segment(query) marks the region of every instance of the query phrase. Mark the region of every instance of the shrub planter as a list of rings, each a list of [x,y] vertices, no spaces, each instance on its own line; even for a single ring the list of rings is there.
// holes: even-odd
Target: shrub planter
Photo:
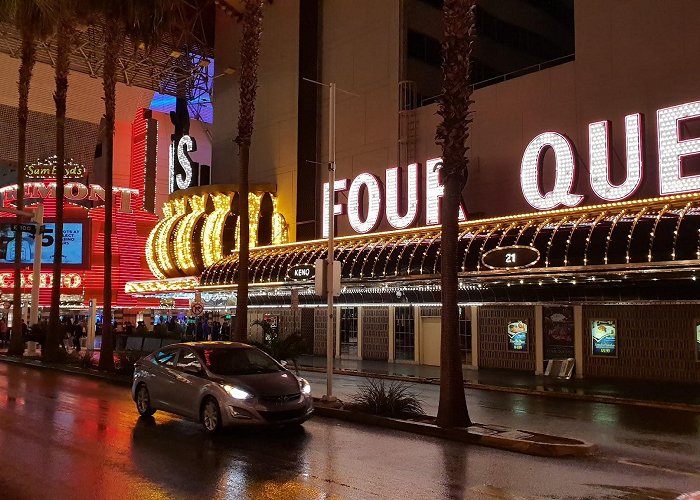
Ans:
[[[587,456],[594,453],[596,445],[575,439],[507,428],[495,425],[475,424],[467,428],[442,428],[435,425],[435,417],[420,415],[410,418],[396,418],[384,417],[349,409],[345,406],[341,408],[334,408],[315,398],[315,414],[361,424],[393,429],[423,435],[495,448],[532,455],[552,457]]]

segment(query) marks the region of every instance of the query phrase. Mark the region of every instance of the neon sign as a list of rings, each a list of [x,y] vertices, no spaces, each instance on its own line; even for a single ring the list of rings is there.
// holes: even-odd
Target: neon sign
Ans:
[[[47,179],[51,178],[55,179],[57,175],[57,158],[55,155],[43,160],[38,159],[33,163],[25,165],[25,176],[29,179]],[[71,159],[67,159],[64,163],[64,179],[79,179],[84,178],[87,174],[85,166],[75,162]]]
[[[66,273],[61,275],[61,286],[64,288],[76,289],[82,287],[82,279],[80,274],[74,273]],[[0,274],[0,288],[12,288],[14,285],[13,272],[4,272]],[[40,277],[39,288],[51,288],[52,286],[53,277],[52,273],[40,273]],[[33,277],[32,273],[21,273],[21,288],[30,288],[33,283]]]
[[[170,157],[171,162],[170,171],[173,172],[174,181],[178,189],[186,189],[192,185],[193,175],[192,166],[198,167],[198,163],[192,161],[188,153],[192,152],[197,150],[196,141],[190,135],[185,135],[180,138],[176,147],[176,155],[181,169],[184,173],[184,177],[181,173],[176,173],[176,168],[173,162],[175,155],[171,154]],[[174,147],[174,142],[171,146]]]
[[[355,177],[351,183],[346,179],[336,180],[331,193],[328,182],[323,184],[323,199],[322,232],[324,238],[328,237],[329,230],[328,226],[329,214],[332,204],[333,216],[343,215],[346,208],[348,219],[353,230],[359,233],[367,233],[377,228],[381,221],[383,206],[387,222],[395,229],[403,229],[411,226],[417,221],[419,211],[420,181],[419,164],[410,164],[407,170],[406,208],[399,207],[402,197],[402,169],[398,167],[386,169],[385,186],[383,186],[381,180],[369,173],[362,173]],[[440,224],[440,199],[444,194],[444,187],[440,178],[441,158],[426,161],[425,186],[425,219],[427,225]],[[348,191],[347,205],[336,201],[336,193],[340,193]],[[460,203],[459,212],[459,220],[466,221],[466,211]],[[367,209],[365,214],[363,192],[367,197]]]
[[[549,210],[563,206],[572,207],[582,203],[584,196],[572,192],[576,174],[576,158],[574,146],[568,138],[556,132],[545,132],[538,135],[528,144],[522,157],[520,177],[523,196],[530,205],[539,210]],[[594,194],[607,201],[617,201],[626,199],[633,195],[641,185],[644,167],[643,130],[643,115],[638,113],[625,116],[626,156],[626,176],[622,184],[613,184],[610,179],[611,157],[610,142],[611,136],[609,120],[589,124],[589,146],[590,184]],[[700,138],[681,139],[681,127],[684,121],[700,118],[700,102],[693,102],[657,110],[657,132],[659,191],[661,195],[668,195],[700,191],[700,175],[683,175],[683,158],[700,154]],[[545,194],[541,190],[541,166],[544,153],[551,149],[554,155],[555,165],[555,186]]]
[[[103,187],[95,184],[86,185],[78,182],[70,182],[65,184],[64,199],[71,201],[80,201],[105,202],[105,191]],[[56,195],[56,183],[32,182],[24,183],[25,200],[40,199],[55,199]],[[121,202],[114,208],[118,208],[118,212],[130,214],[133,213],[131,205],[132,195],[138,195],[138,190],[129,188],[117,187],[112,187],[116,198]],[[3,195],[3,206],[7,207],[15,205],[11,203],[17,199],[17,184],[0,188],[0,195]]]

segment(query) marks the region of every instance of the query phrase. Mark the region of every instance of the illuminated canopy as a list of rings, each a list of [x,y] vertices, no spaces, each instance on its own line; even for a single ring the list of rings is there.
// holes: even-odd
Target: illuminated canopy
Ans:
[[[534,278],[541,276],[555,277],[580,272],[605,273],[694,266],[700,265],[700,193],[664,197],[473,221],[460,224],[458,259],[460,275],[464,278],[489,278],[518,275]],[[349,285],[439,279],[441,235],[439,228],[425,227],[417,229],[338,238],[335,256],[342,264],[342,283]],[[290,268],[302,264],[311,264],[326,257],[327,242],[323,239],[309,242],[254,248],[250,255],[250,281],[253,286],[284,285]],[[519,270],[491,270],[482,265],[482,256],[491,249],[512,245],[530,246],[538,251],[541,258],[534,266]],[[237,279],[238,256],[234,253],[206,269],[199,280],[202,288],[219,288],[234,287]]]
[[[238,245],[237,187],[232,185],[213,185],[177,191],[163,206],[164,216],[152,230],[146,243],[146,260],[151,271],[156,278],[161,279],[199,275],[207,265],[215,263],[231,253]],[[277,203],[271,187],[260,186],[261,190],[249,193],[250,248],[265,244],[282,244],[288,242],[288,225],[283,215],[277,212]],[[261,226],[266,226],[266,231],[261,231]]]

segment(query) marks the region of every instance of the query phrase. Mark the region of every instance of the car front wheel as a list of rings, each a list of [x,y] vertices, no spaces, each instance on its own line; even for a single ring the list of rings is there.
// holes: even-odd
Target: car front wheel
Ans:
[[[221,428],[222,425],[221,420],[221,415],[219,406],[216,400],[210,397],[205,400],[202,406],[201,413],[201,421],[206,431],[211,434],[217,433]]]
[[[150,416],[154,414],[156,410],[152,408],[150,399],[150,395],[148,390],[145,384],[141,384],[137,387],[136,396],[136,404],[137,410],[140,416]]]

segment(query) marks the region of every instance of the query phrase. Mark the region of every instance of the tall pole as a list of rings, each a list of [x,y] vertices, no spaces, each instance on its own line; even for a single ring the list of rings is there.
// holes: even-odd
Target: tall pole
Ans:
[[[335,142],[336,137],[335,128],[336,94],[336,83],[330,83],[329,116],[329,156],[328,160],[329,190],[329,207],[328,214],[329,220],[328,247],[326,268],[327,282],[327,362],[327,387],[326,400],[333,400],[332,391],[332,386],[334,354],[334,333],[335,319],[333,301],[334,279],[333,281],[334,259],[334,203],[335,163],[336,159]]]
[[[30,318],[29,325],[30,327],[38,322],[39,302],[39,292],[41,265],[42,243],[42,230],[44,207],[42,203],[35,207],[33,219],[36,224],[34,257],[32,282]],[[54,254],[54,263],[56,258]],[[57,238],[62,236],[56,235]]]

